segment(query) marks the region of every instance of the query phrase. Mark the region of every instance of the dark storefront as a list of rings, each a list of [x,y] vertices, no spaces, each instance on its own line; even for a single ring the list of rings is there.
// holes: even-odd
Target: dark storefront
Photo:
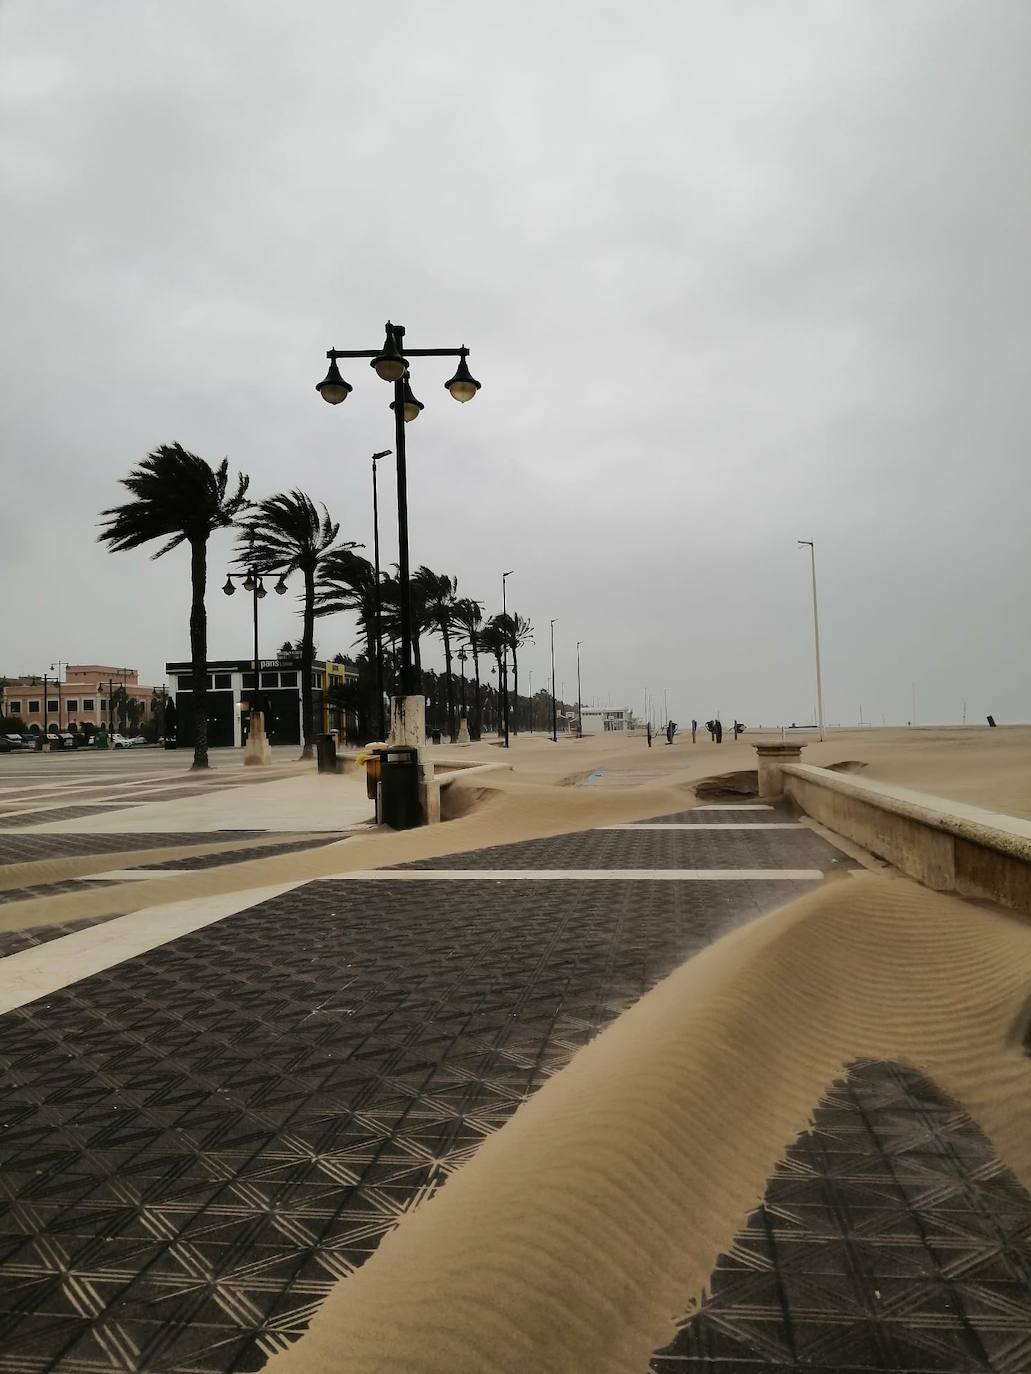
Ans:
[[[211,748],[241,746],[246,742],[255,689],[253,661],[220,660],[208,662],[208,743]],[[266,735],[272,745],[300,744],[302,740],[301,718],[301,671],[296,659],[260,660],[257,694],[265,717]],[[192,679],[188,662],[166,663],[178,713],[178,740],[181,745],[192,745],[194,738]],[[313,673],[313,707],[317,733],[321,726],[323,703],[322,679],[324,664],[316,661]]]

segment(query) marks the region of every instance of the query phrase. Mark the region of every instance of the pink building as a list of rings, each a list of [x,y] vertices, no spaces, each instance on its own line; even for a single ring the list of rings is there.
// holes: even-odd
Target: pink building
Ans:
[[[62,731],[88,723],[96,727],[111,721],[111,698],[123,685],[128,696],[142,703],[140,722],[151,717],[166,689],[139,684],[138,670],[99,664],[67,664],[62,682],[56,676],[35,674],[7,680],[0,688],[0,715],[20,717],[31,732],[36,733],[44,729]]]

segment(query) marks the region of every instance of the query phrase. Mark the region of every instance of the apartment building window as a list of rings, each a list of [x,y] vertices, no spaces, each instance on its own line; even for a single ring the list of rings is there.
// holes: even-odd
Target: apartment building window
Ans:
[[[39,700],[29,700],[28,705],[28,710],[30,714],[39,713],[40,708],[40,704]]]
[[[15,715],[19,714],[21,710],[21,702],[18,700],[11,700],[9,703],[9,713]]]
[[[100,708],[101,712],[106,711],[108,703],[106,698],[100,698]]]
[[[53,712],[59,712],[59,702],[55,699],[49,699],[47,703],[47,709],[48,713]]]
[[[94,711],[95,707],[94,700],[93,698],[83,698],[82,709],[85,711]]]
[[[78,703],[77,699],[66,699],[66,707],[69,712],[78,712]]]

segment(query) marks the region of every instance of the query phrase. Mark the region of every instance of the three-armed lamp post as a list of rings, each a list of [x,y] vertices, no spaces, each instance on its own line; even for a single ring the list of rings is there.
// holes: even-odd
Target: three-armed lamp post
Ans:
[[[253,566],[253,535],[251,541],[251,550],[248,556],[250,565],[245,578],[240,574],[236,574],[244,590],[252,594],[253,624],[253,649],[254,683],[250,701],[251,720],[253,721],[260,708],[259,642],[258,637],[258,601],[268,595],[262,577]],[[233,580],[233,574],[227,574],[226,582],[222,589],[225,595],[230,596],[234,595],[236,590]],[[281,573],[273,591],[280,595],[286,594],[287,589],[285,575]]]
[[[417,696],[413,656],[408,524],[405,425],[416,419],[425,406],[415,398],[410,385],[409,360],[418,357],[455,357],[459,359],[455,373],[444,385],[454,399],[463,403],[473,399],[481,384],[471,376],[467,362],[468,350],[464,345],[458,348],[414,349],[404,346],[405,328],[388,321],[385,328],[385,341],[379,349],[346,350],[330,349],[325,356],[331,361],[326,376],[316,387],[325,402],[336,406],[345,400],[353,388],[339,373],[338,358],[368,358],[377,376],[393,385],[394,395],[390,408],[394,411],[398,514],[398,551],[401,649],[401,697]],[[415,732],[420,744],[424,727],[420,723]]]

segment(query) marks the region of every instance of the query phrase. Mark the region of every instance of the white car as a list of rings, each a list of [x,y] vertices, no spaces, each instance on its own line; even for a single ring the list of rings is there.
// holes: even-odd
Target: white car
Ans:
[[[110,737],[111,747],[115,749],[134,747],[136,740],[124,736],[119,733],[113,733]]]

